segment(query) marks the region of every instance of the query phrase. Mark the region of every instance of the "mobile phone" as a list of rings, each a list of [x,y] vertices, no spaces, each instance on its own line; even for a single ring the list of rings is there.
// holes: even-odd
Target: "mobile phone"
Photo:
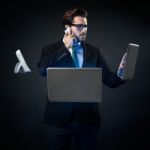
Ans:
[[[64,34],[69,34],[71,31],[70,27],[67,27],[64,32],[66,33]]]
[[[75,38],[74,36],[72,45],[80,44],[76,36]],[[64,31],[66,33],[64,34],[69,34],[71,32],[71,28],[70,27],[66,27],[68,28]]]

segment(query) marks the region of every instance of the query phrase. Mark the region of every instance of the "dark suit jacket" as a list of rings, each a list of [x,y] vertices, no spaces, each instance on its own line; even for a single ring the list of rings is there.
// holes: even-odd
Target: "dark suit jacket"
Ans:
[[[45,114],[44,121],[50,125],[57,125],[65,124],[72,120],[73,119],[79,121],[84,124],[95,125],[99,125],[101,119],[100,118],[99,108],[97,103],[90,103],[62,102],[56,103],[52,102],[48,102]],[[46,71],[48,67],[75,67],[75,65],[73,61],[69,51],[66,48],[61,39],[61,41],[45,47],[42,50],[42,52],[40,60],[37,65],[39,73],[44,76],[46,76],[47,71]],[[114,88],[122,84],[122,80],[118,77],[116,73],[114,73],[110,72],[103,58],[100,53],[98,48],[92,46],[86,43],[82,43],[82,44],[84,51],[83,66],[81,67],[100,67],[103,69],[102,72],[102,79],[103,83],[110,87]]]

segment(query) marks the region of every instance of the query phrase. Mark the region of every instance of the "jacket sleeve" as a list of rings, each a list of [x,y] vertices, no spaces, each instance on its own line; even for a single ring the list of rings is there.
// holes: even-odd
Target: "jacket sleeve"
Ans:
[[[40,59],[38,63],[37,64],[37,71],[38,71],[40,75],[45,76],[47,75],[47,68],[52,66],[53,58],[53,56],[50,50],[49,51],[49,47],[48,49],[47,47],[42,49]]]
[[[118,77],[117,73],[115,73],[111,72],[105,61],[103,57],[100,53],[99,51],[98,54],[98,67],[102,68],[102,79],[103,83],[111,88],[115,88],[123,84],[124,83],[126,82],[124,81],[119,77]]]

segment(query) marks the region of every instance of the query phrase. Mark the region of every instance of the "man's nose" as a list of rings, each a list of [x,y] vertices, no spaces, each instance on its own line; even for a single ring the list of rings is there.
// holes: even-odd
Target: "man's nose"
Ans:
[[[83,32],[87,33],[85,32],[87,32],[87,28],[85,26],[83,29]]]
[[[87,28],[83,28],[81,31],[81,34],[85,33],[86,35],[87,31]]]

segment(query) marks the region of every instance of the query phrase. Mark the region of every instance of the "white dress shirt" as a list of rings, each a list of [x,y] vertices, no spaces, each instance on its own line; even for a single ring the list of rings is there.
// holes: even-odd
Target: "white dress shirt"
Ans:
[[[83,63],[83,59],[84,55],[83,54],[83,50],[82,46],[79,46],[79,49],[76,50],[77,54],[77,56],[79,64],[79,68],[82,68]],[[70,48],[69,51],[72,57],[72,48]],[[81,42],[78,42],[79,45],[81,45]],[[63,41],[64,43],[64,38]]]

